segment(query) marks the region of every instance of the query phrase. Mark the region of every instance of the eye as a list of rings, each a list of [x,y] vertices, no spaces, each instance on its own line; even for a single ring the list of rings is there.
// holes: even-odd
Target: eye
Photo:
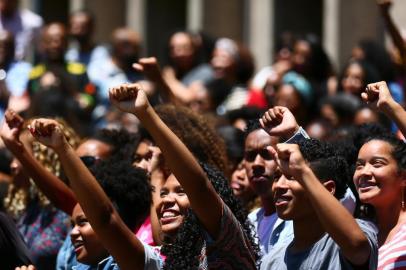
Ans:
[[[83,226],[88,224],[88,222],[87,218],[82,217],[78,219],[76,224],[79,226]]]
[[[181,187],[180,187],[176,189],[176,193],[180,195],[185,195],[186,194],[183,188]]]
[[[358,170],[363,168],[364,164],[365,163],[361,161],[357,161],[356,164],[356,169]]]
[[[160,192],[160,196],[161,198],[165,197],[168,193],[168,190],[166,189],[161,189]]]

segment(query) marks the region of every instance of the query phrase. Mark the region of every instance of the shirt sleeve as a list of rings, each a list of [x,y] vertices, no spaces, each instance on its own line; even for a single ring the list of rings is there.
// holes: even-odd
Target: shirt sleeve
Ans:
[[[367,238],[370,246],[371,251],[369,259],[369,269],[376,269],[378,264],[378,230],[376,226],[371,222],[363,220],[357,219],[357,222]]]
[[[299,127],[299,129],[292,137],[285,141],[285,143],[296,144],[301,141],[308,139],[310,139],[309,135],[306,132],[302,127]]]
[[[163,260],[160,255],[158,249],[156,249],[144,243],[143,242],[144,247],[145,257],[145,263],[144,270],[158,270],[162,269],[163,265]]]

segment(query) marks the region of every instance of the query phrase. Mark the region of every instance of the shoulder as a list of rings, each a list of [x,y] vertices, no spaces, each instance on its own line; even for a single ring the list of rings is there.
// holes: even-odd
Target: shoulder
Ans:
[[[261,216],[262,218],[264,214],[264,210],[261,206],[260,208],[258,208],[254,210],[250,213],[249,212],[248,218],[252,224],[256,224],[261,218]]]
[[[285,265],[284,260],[285,255],[288,245],[289,247],[290,242],[285,242],[283,243],[279,243],[273,246],[270,250],[262,259],[260,270],[267,269],[284,269],[282,265]]]
[[[30,27],[37,28],[41,27],[43,24],[43,19],[37,14],[27,9],[24,9],[20,11],[20,15],[24,24],[25,25]]]
[[[66,68],[67,66],[67,70],[70,74],[77,75],[81,75],[86,73],[86,66],[83,64],[76,62],[68,62]]]

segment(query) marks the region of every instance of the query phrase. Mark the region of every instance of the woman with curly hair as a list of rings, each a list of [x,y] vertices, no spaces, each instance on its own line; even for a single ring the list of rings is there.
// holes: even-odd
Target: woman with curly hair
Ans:
[[[165,159],[165,163],[171,172],[159,190],[159,203],[155,204],[165,243],[162,250],[166,257],[165,263],[159,253],[133,236],[132,232],[125,226],[106,195],[63,137],[57,123],[51,120],[39,119],[33,122],[31,131],[39,141],[54,149],[59,155],[74,192],[95,232],[121,269],[257,269],[258,250],[250,231],[250,225],[241,206],[234,197],[224,178],[218,173],[210,169],[205,172],[187,148],[162,121],[150,105],[144,93],[137,84],[132,85],[123,85],[110,90],[110,99],[121,110],[135,114],[152,136],[161,150]]]
[[[65,194],[58,192],[52,193],[50,198],[44,195],[26,172],[26,168],[15,158],[10,165],[13,177],[13,181],[10,185],[4,202],[7,213],[11,215],[16,221],[18,229],[23,236],[29,247],[33,263],[40,269],[55,269],[56,256],[69,230],[69,217],[60,208],[67,205],[64,201],[69,198]],[[19,146],[10,148],[7,140],[3,136],[3,140],[11,152],[24,157],[34,159],[50,173],[58,177],[63,178],[60,162],[55,152],[51,149],[35,141],[29,133],[27,129],[27,122],[23,122],[23,119],[19,118],[13,124],[20,127],[14,135],[19,138]],[[73,130],[65,123],[61,120],[58,120],[69,143],[74,147],[78,146],[79,138]],[[12,112],[8,111],[5,115],[9,117]]]

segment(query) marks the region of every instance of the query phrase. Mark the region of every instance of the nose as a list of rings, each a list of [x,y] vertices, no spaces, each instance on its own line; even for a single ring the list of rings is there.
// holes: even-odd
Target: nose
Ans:
[[[243,169],[237,169],[235,173],[235,176],[237,180],[243,181],[245,179],[246,173],[245,168],[241,168]]]
[[[75,225],[72,229],[70,235],[72,239],[75,239],[79,237],[80,233],[79,229],[77,225]]]

